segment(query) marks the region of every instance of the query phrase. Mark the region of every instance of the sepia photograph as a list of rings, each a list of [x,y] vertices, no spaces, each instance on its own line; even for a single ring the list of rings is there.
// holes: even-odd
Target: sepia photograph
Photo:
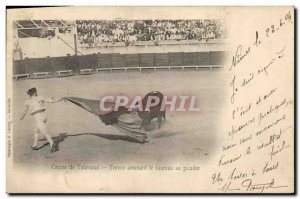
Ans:
[[[7,9],[7,177],[7,193],[221,193],[225,194],[240,193],[294,193],[294,7],[73,7],[37,8]],[[88,181],[83,186],[81,181]],[[142,183],[142,187],[135,186]]]
[[[221,104],[220,98],[223,91],[220,71],[223,67],[226,50],[225,25],[219,20],[210,19],[180,20],[78,20],[74,21],[56,20],[19,20],[13,21],[14,33],[13,90],[12,103],[15,107],[12,118],[21,118],[14,125],[14,140],[20,144],[14,145],[15,161],[21,165],[33,167],[58,161],[62,163],[71,162],[98,162],[110,164],[117,163],[145,162],[149,161],[158,163],[175,160],[188,160],[197,157],[198,161],[204,161],[214,153],[215,138],[213,121],[217,120]],[[106,111],[100,108],[101,99],[108,106]],[[199,105],[199,111],[189,110],[190,105],[194,108]],[[145,110],[149,99],[149,111]],[[192,119],[182,121],[183,116]],[[122,105],[114,109],[116,103]],[[164,102],[169,103],[161,107]],[[191,100],[194,95],[194,104]],[[158,98],[157,102],[152,96]],[[133,108],[129,110],[132,103]]]

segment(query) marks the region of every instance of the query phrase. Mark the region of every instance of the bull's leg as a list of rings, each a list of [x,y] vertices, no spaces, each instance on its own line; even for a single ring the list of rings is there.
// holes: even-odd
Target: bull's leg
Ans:
[[[164,116],[160,115],[158,117],[158,128],[159,130],[161,126],[162,118]]]
[[[164,111],[166,110],[162,111],[162,116],[165,121],[166,119],[166,111]]]
[[[152,122],[148,119],[144,118],[143,120],[142,118],[142,127],[147,131],[151,130],[149,128],[149,124]]]

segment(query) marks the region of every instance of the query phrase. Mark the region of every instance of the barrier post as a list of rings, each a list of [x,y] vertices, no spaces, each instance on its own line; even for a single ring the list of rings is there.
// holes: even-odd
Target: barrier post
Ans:
[[[77,52],[77,43],[76,34],[74,34],[74,43],[75,51],[74,58],[75,64],[74,62],[75,70],[76,74],[79,74],[79,66]]]

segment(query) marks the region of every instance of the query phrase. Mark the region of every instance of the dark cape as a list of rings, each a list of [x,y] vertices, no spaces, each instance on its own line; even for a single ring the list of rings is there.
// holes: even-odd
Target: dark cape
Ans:
[[[114,111],[115,103],[113,102],[105,102],[104,104],[105,108],[109,108],[109,111],[104,111],[100,110],[100,100],[93,100],[74,97],[65,97],[65,99],[78,106],[95,115],[99,117],[102,122],[106,125],[111,125],[118,129],[125,134],[130,137],[135,139],[140,142],[145,142],[146,137],[146,133],[142,127],[142,121],[138,115],[130,112],[126,107],[120,106],[117,111]]]

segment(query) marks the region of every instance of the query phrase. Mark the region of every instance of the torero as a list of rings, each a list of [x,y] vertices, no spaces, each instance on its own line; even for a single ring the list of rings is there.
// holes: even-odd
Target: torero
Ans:
[[[52,139],[48,133],[45,125],[47,121],[46,115],[45,113],[46,109],[44,105],[46,103],[54,103],[59,102],[63,100],[63,98],[53,99],[55,98],[47,98],[42,96],[38,96],[37,94],[37,90],[36,88],[32,88],[27,91],[27,94],[31,97],[25,101],[23,110],[21,115],[20,120],[23,120],[25,116],[29,109],[30,109],[30,113],[34,118],[36,122],[36,125],[34,129],[34,141],[32,147],[31,145],[32,150],[38,150],[37,145],[39,134],[40,133],[44,135],[48,141],[50,145],[50,151],[53,152],[55,151],[54,143]]]

